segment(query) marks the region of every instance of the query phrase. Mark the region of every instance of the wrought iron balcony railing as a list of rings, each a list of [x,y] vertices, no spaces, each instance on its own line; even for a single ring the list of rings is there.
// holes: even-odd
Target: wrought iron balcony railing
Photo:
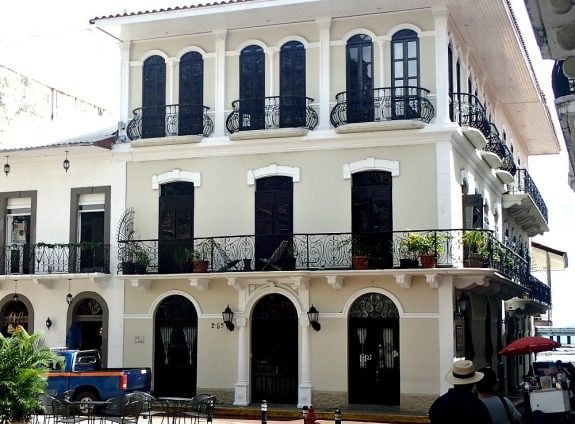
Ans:
[[[267,235],[246,235],[199,238],[184,240],[135,240],[119,241],[119,271],[126,273],[159,273],[164,274],[193,272],[192,265],[193,258],[206,260],[207,269],[202,272],[297,270],[343,270],[355,267],[354,257],[366,257],[368,268],[381,269],[422,267],[422,256],[435,256],[436,262],[435,267],[447,268],[460,267],[490,267],[530,292],[530,276],[528,260],[494,238],[491,231],[451,229],[449,230],[401,231],[378,233],[330,233]],[[142,268],[138,271],[133,269],[139,262]]]
[[[517,170],[513,157],[513,155],[509,149],[502,141],[499,135],[499,132],[497,128],[494,123],[490,123],[490,127],[489,134],[487,138],[488,142],[483,149],[484,151],[494,153],[501,159],[502,163],[500,169],[504,170],[508,172],[513,176],[516,174]]]
[[[2,246],[2,255],[0,259],[0,271],[1,275],[16,274],[85,273],[109,273],[110,245],[96,242],[83,242],[81,243],[57,244],[40,243],[34,244],[15,244],[7,246]]]
[[[226,122],[227,130],[231,133],[240,131],[270,129],[287,128],[304,128],[312,131],[317,125],[318,119],[317,113],[312,106],[313,100],[312,98],[301,96],[279,95],[281,96],[271,96],[263,98],[239,99],[232,102],[233,111],[228,116]]]
[[[547,223],[548,221],[548,209],[544,200],[534,181],[526,169],[519,169],[517,174],[515,175],[514,182],[509,188],[511,193],[524,193],[529,195],[534,203],[537,207]]]
[[[133,119],[129,121],[127,128],[127,136],[132,140],[160,137],[194,135],[208,137],[212,134],[214,125],[212,120],[208,115],[209,107],[201,105],[187,104],[175,104],[171,105],[154,106],[138,108],[133,110]]]
[[[478,129],[487,138],[489,137],[491,128],[490,123],[487,117],[487,113],[485,108],[477,96],[466,93],[453,93],[451,100],[450,111],[453,121],[462,126],[468,126]]]
[[[529,287],[528,298],[532,300],[540,302],[546,305],[551,305],[551,288],[532,275],[530,273],[528,283]]]
[[[336,95],[336,103],[331,112],[330,119],[332,126],[337,127],[348,123],[373,122],[399,120],[418,120],[428,123],[434,116],[434,107],[427,97],[429,93],[428,89],[412,86],[401,86],[399,87],[392,87],[376,88],[371,90],[349,91],[341,92]]]
[[[514,161],[513,156],[513,155],[507,145],[503,145],[504,149],[504,152],[502,160],[502,165],[500,169],[508,172],[512,175],[515,176],[517,172],[517,167]]]

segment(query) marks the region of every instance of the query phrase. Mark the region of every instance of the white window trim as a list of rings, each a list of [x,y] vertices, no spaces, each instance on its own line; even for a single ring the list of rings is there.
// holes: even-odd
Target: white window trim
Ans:
[[[183,171],[179,169],[174,169],[171,171],[160,174],[152,175],[152,189],[157,190],[160,185],[173,182],[192,182],[196,188],[201,186],[201,174],[198,172],[187,171]]]
[[[369,157],[365,159],[360,161],[349,163],[343,165],[343,177],[345,180],[350,179],[352,174],[364,171],[371,171],[375,170],[384,171],[390,172],[393,177],[399,176],[399,161],[394,161],[383,159],[377,159],[374,157]]]
[[[248,170],[247,175],[247,185],[255,185],[255,180],[271,176],[287,176],[292,178],[293,182],[300,182],[300,167],[294,167],[286,166],[275,164],[270,164],[268,166],[250,170]]]

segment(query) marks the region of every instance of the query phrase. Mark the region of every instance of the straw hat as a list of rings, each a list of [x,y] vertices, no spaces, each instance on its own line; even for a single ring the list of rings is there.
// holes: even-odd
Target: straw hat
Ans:
[[[484,375],[483,373],[475,371],[475,368],[473,362],[469,360],[462,360],[453,363],[452,369],[446,374],[445,378],[448,383],[456,385],[463,385],[476,383],[482,379]]]

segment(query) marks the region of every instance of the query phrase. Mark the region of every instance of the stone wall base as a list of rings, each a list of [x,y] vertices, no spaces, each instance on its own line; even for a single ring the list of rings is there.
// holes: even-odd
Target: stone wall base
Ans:
[[[219,406],[233,406],[234,398],[235,394],[234,389],[212,388],[204,388],[198,387],[196,391],[197,394],[208,393],[208,394],[216,396],[217,401],[216,408]]]
[[[391,407],[364,405],[349,405],[347,392],[323,391],[312,391],[312,399],[314,407],[319,410],[335,410],[336,408],[345,409],[385,410],[394,411],[400,413],[412,413],[418,415],[426,415],[432,403],[436,398],[436,395],[408,394],[405,393],[400,395],[400,405],[397,407]]]

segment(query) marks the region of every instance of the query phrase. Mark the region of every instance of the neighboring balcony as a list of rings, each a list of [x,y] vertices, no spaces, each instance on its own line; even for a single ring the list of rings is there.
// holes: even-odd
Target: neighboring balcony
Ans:
[[[562,62],[558,62],[555,66],[553,74],[553,86],[555,98],[555,105],[562,130],[569,159],[569,184],[571,189],[575,191],[575,79],[569,79],[563,73],[561,65]]]
[[[176,104],[172,105],[145,107],[138,108],[133,110],[133,117],[129,122],[127,128],[127,134],[130,140],[134,140],[180,136],[208,137],[212,134],[214,125],[212,120],[208,115],[209,107],[201,105]]]
[[[509,184],[513,182],[514,177],[517,172],[517,168],[513,159],[513,155],[507,146],[501,140],[497,127],[492,123],[490,123],[490,132],[487,138],[487,143],[481,153],[483,158],[495,172],[503,184]]]
[[[15,244],[8,246],[2,246],[2,255],[0,259],[0,271],[1,275],[55,274],[100,273],[109,274],[110,245],[96,242],[83,242],[81,243],[53,244],[44,243],[30,244]]]
[[[508,212],[530,237],[549,231],[548,222],[548,209],[542,196],[535,183],[526,169],[519,169],[514,178],[513,183],[508,185],[508,191],[502,195],[502,207],[508,209]]]
[[[529,291],[526,291],[522,296],[510,299],[505,302],[506,310],[510,311],[514,311],[515,314],[528,315],[539,315],[547,312],[551,303],[551,288],[532,275],[531,274],[528,283]]]
[[[233,111],[228,116],[226,122],[226,128],[231,135],[230,139],[249,138],[264,138],[294,136],[300,136],[315,128],[318,122],[318,114],[312,106],[313,98],[301,96],[270,96],[263,98],[239,99],[232,102]],[[258,133],[245,133],[249,131],[261,131]]]
[[[532,292],[528,259],[525,251],[517,252],[495,239],[491,231],[454,229],[450,230],[400,231],[377,233],[322,233],[267,235],[247,235],[200,238],[185,240],[131,240],[119,241],[119,272],[126,275],[129,280],[151,279],[144,274],[191,274],[188,278],[205,280],[212,273],[232,273],[236,276],[246,273],[285,271],[314,271],[333,274],[337,276],[348,275],[349,270],[365,270],[390,271],[398,276],[430,272],[434,278],[441,272],[450,273],[469,268],[464,275],[479,274],[497,279],[501,275],[508,284],[512,284],[515,295]],[[534,296],[541,296],[534,291]]]
[[[429,90],[419,87],[404,86],[400,87],[388,87],[357,91],[346,91],[336,94],[336,103],[331,112],[330,119],[332,126],[336,128],[336,132],[349,132],[387,130],[391,130],[403,128],[423,128],[434,116],[434,107],[428,98]]]
[[[491,125],[487,117],[487,113],[485,108],[479,99],[475,95],[464,93],[453,93],[450,106],[450,114],[453,121],[458,123],[461,127],[464,135],[477,149],[483,149],[487,143],[487,140],[491,132]]]

